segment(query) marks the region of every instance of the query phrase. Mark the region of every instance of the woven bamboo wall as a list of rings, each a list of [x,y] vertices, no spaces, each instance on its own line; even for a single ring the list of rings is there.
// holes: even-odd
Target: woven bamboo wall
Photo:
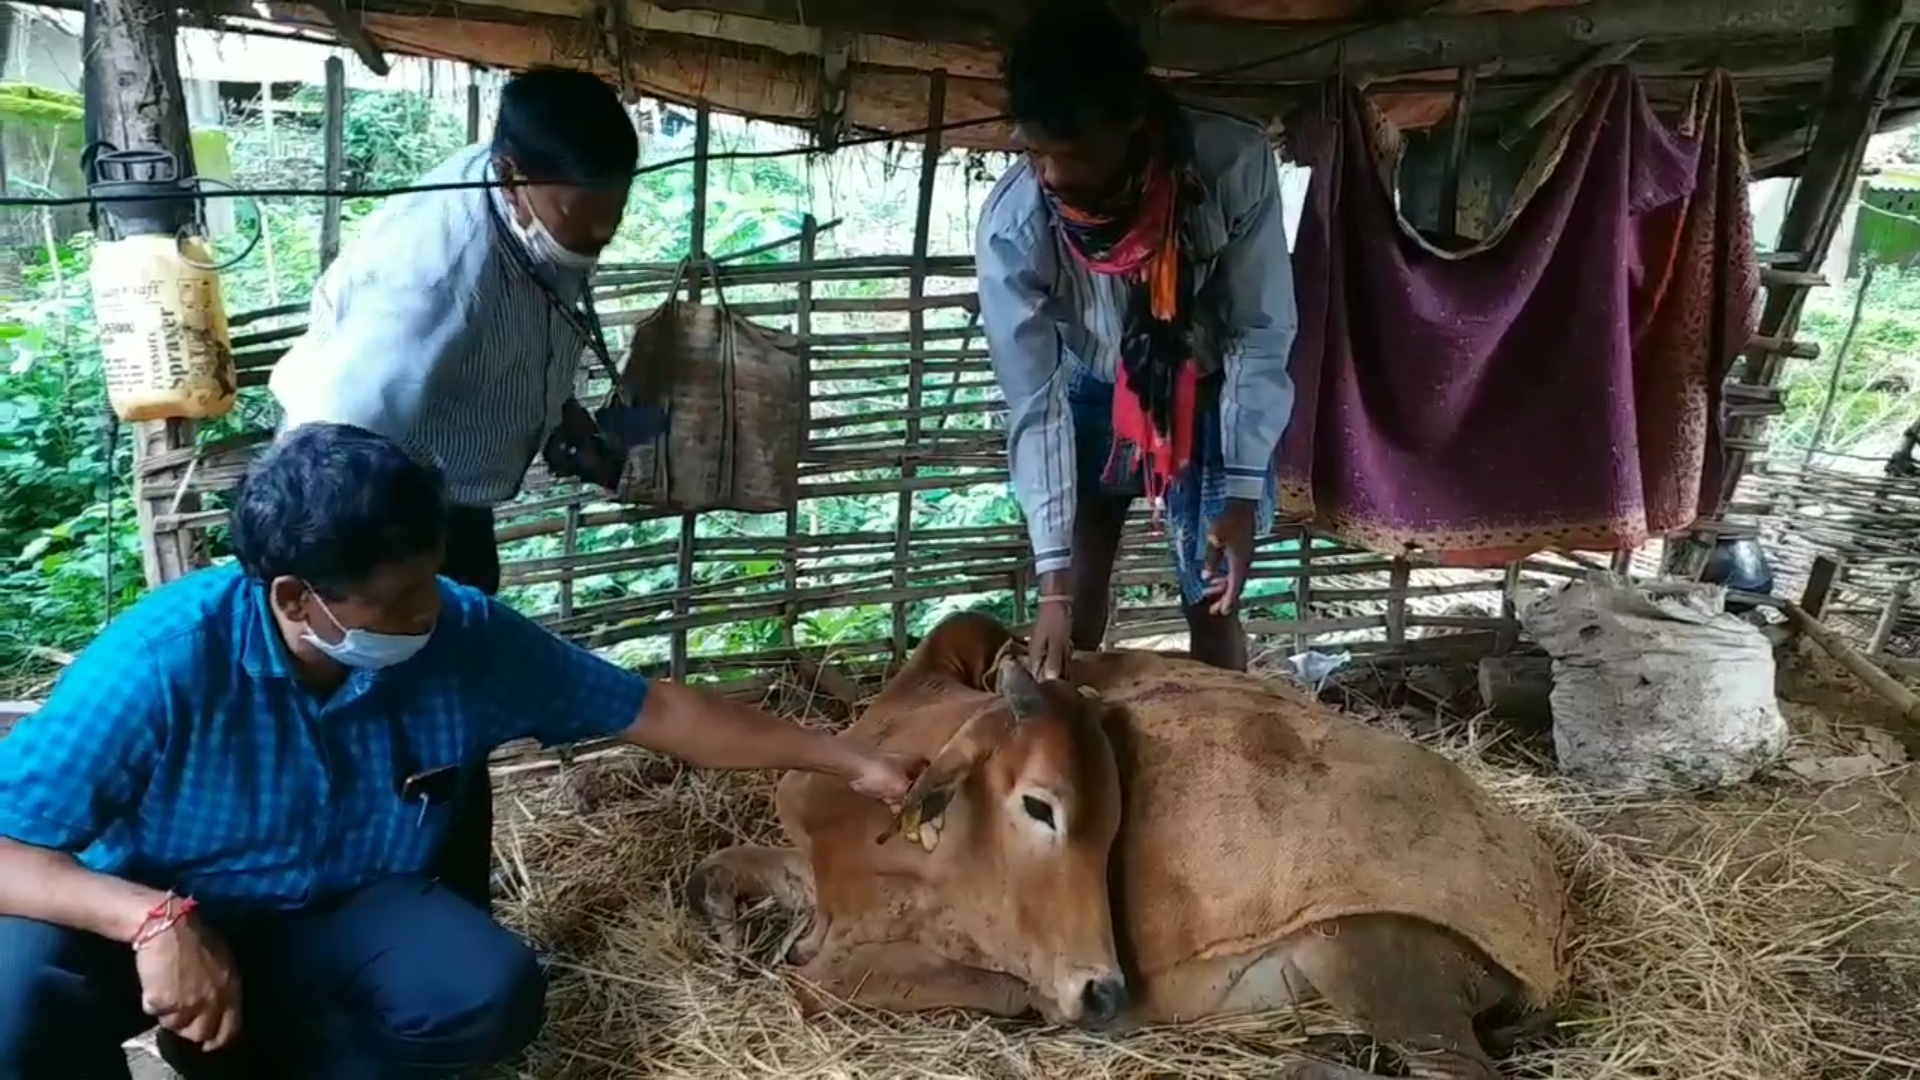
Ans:
[[[803,500],[790,515],[707,514],[673,540],[648,539],[643,526],[678,516],[611,502],[573,482],[553,482],[537,464],[524,495],[499,515],[505,591],[559,633],[597,648],[665,641],[666,655],[644,666],[661,672],[738,678],[789,662],[833,657],[852,668],[903,655],[924,612],[957,596],[996,605],[1018,624],[1031,612],[1030,548],[1018,521],[961,528],[928,526],[928,497],[953,497],[1007,482],[1001,410],[975,320],[970,259],[927,259],[923,297],[912,298],[913,258],[810,259],[813,229],[794,242],[802,257],[774,265],[721,265],[718,284],[733,311],[800,336],[811,416],[801,461]],[[1254,573],[1260,596],[1247,611],[1251,631],[1297,649],[1329,637],[1355,653],[1391,651],[1437,629],[1481,632],[1450,647],[1486,649],[1505,622],[1493,616],[1514,573],[1439,571],[1316,538],[1301,557],[1302,530],[1283,526],[1264,542]],[[205,561],[227,519],[222,502],[275,422],[263,383],[300,324],[278,310],[234,317],[243,410],[255,430],[149,463],[141,494],[155,531]],[[1141,507],[1132,523],[1115,575],[1121,595],[1114,635],[1134,638],[1184,631],[1164,544]],[[673,265],[606,267],[596,278],[603,317],[615,336],[662,299]],[[889,531],[817,531],[809,526],[835,498],[897,494],[900,514]],[[825,643],[806,624],[820,612],[884,608],[896,633]],[[777,622],[779,644],[747,652],[702,651],[690,641],[704,627]],[[672,588],[636,592],[620,583],[671,567]],[[607,387],[584,357],[579,379],[583,400],[595,400]],[[1489,617],[1439,613],[1462,600],[1476,601]],[[1572,564],[1541,559],[1538,570],[1567,574]],[[182,496],[202,498],[203,509],[181,513]]]
[[[1873,476],[1822,465],[1807,465],[1797,468],[1762,468],[1749,477],[1747,487],[1772,507],[1764,532],[1766,547],[1776,560],[1776,589],[1783,595],[1796,590],[1810,577],[1815,558],[1825,556],[1838,565],[1821,618],[1829,628],[1871,656],[1885,655],[1905,659],[1920,657],[1920,545],[1920,478]]]

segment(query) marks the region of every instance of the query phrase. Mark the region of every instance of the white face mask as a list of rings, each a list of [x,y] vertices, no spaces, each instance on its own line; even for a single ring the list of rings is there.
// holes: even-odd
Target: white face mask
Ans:
[[[567,271],[589,274],[597,265],[599,255],[576,252],[560,244],[536,213],[528,212],[529,224],[520,226],[517,214],[510,215],[509,219],[516,235],[534,262]]]
[[[352,668],[377,670],[397,665],[417,655],[431,639],[431,632],[415,635],[386,634],[359,628],[350,629],[343,626],[319,596],[315,593],[313,598],[341,632],[341,640],[334,644],[320,638],[309,628],[301,634],[303,640],[342,665]]]

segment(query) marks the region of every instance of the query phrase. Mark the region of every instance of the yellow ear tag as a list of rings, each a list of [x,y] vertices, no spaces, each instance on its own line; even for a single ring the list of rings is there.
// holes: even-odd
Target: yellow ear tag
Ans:
[[[916,844],[920,842],[920,829],[922,821],[922,813],[920,805],[916,804],[904,809],[900,820],[899,833]]]

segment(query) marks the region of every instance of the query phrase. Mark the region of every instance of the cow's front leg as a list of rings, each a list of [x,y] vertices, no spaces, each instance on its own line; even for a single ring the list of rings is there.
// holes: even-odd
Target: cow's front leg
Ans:
[[[686,900],[696,919],[706,924],[722,946],[734,951],[743,948],[742,910],[762,900],[771,899],[793,914],[798,923],[815,918],[816,899],[811,867],[797,849],[742,845],[723,850],[707,857],[695,869],[685,887]]]
[[[1025,1014],[1033,1009],[1026,984],[1008,975],[958,964],[915,944],[897,942],[867,945],[821,955],[797,973],[803,984],[798,995],[804,1012],[811,1014],[827,1011],[842,1001],[866,1008],[900,1012],[959,1009],[1010,1018]]]

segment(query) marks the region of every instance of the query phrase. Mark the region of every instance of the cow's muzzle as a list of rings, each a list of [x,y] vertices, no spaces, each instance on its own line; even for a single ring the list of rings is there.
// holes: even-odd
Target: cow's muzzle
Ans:
[[[1106,1027],[1118,1019],[1128,1003],[1129,997],[1125,982],[1119,978],[1090,979],[1082,988],[1081,999],[1082,1008],[1081,1021],[1083,1026],[1095,1028]]]

